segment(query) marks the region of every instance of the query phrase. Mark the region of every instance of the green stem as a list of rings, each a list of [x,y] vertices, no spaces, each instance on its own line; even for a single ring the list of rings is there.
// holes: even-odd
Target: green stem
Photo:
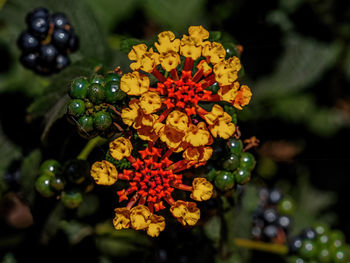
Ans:
[[[277,254],[284,255],[288,253],[288,247],[284,245],[278,244],[265,243],[265,242],[251,240],[247,239],[235,238],[234,241],[235,245],[239,247],[243,247],[245,248],[258,250],[272,253]]]
[[[97,136],[89,141],[85,146],[77,157],[77,159],[84,160],[86,160],[93,149],[98,146],[101,145],[107,141],[106,139],[102,138],[99,136]]]

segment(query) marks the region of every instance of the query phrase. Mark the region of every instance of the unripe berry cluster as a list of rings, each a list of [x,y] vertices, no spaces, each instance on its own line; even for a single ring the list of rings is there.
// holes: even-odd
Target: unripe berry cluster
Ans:
[[[82,192],[91,190],[93,186],[92,181],[89,175],[90,165],[86,161],[82,160],[74,159],[67,162],[63,166],[57,161],[51,159],[43,162],[40,168],[40,174],[35,183],[36,190],[43,196],[48,198],[49,197],[55,196],[61,199],[62,203],[69,208],[75,208],[79,206],[83,199]]]
[[[91,138],[99,134],[100,135],[106,137],[114,132],[116,128],[113,124],[114,121],[121,123],[115,109],[119,107],[114,104],[121,101],[125,98],[125,93],[120,90],[120,75],[117,73],[110,73],[104,76],[100,75],[94,75],[90,78],[81,77],[74,80],[69,89],[70,100],[67,107],[67,113],[71,121],[77,125],[79,133],[83,137]]]
[[[243,145],[242,141],[238,139],[233,138],[228,141],[225,151],[228,150],[228,154],[224,154],[223,160],[215,164],[221,167],[211,169],[207,175],[208,180],[213,182],[218,190],[223,191],[227,191],[233,189],[237,184],[241,185],[245,184],[250,181],[251,176],[251,172],[254,168],[256,162],[254,157],[251,153],[243,151]]]
[[[291,225],[291,215],[294,209],[294,202],[291,198],[287,197],[283,197],[281,192],[276,189],[269,190],[268,188],[261,188],[259,191],[259,205],[256,209],[253,214],[252,228],[251,232],[252,236],[255,240],[259,240],[267,242],[282,244],[286,242],[287,238]]]
[[[74,34],[74,30],[67,17],[64,13],[56,13],[50,14],[46,8],[36,8],[28,14],[26,18],[27,30],[22,32],[18,39],[18,47],[22,50],[22,54],[20,60],[23,65],[39,74],[48,75],[61,71],[70,64],[69,53],[76,51],[79,46],[79,38]]]
[[[341,231],[337,230],[330,230],[326,224],[316,224],[312,227],[306,228],[301,232],[301,234],[291,239],[289,243],[289,250],[291,255],[288,259],[288,262],[293,263],[320,262],[331,263],[350,262],[350,246],[346,244],[344,235]]]

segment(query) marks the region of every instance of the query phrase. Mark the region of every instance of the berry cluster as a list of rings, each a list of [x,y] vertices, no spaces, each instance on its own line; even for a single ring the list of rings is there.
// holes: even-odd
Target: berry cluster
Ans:
[[[290,215],[292,214],[294,207],[294,202],[291,198],[287,197],[283,197],[281,192],[279,190],[275,189],[270,190],[266,188],[262,188],[259,192],[259,198],[260,202],[258,206],[253,215],[253,224],[252,228],[251,233],[254,239],[274,243],[283,244],[287,241],[287,236],[291,226],[291,220]]]
[[[256,162],[254,157],[251,153],[243,151],[243,145],[242,141],[238,139],[232,138],[227,142],[226,150],[228,150],[228,154],[223,154],[224,158],[223,158],[222,162],[216,162],[216,167],[218,164],[222,167],[211,169],[207,175],[208,181],[213,181],[217,189],[221,191],[226,191],[230,190],[234,188],[236,184],[243,185],[250,181],[251,175],[251,171],[254,169]]]
[[[22,52],[20,60],[23,65],[39,74],[45,75],[49,75],[60,71],[70,64],[70,60],[68,54],[77,50],[79,46],[79,40],[72,27],[68,19],[64,13],[56,13],[50,14],[48,10],[40,7],[35,9],[28,14],[26,18],[27,30],[21,33],[18,39],[18,45]]]
[[[58,161],[50,159],[44,162],[40,168],[40,174],[36,181],[35,186],[37,190],[42,196],[47,197],[58,196],[66,207],[71,208],[75,208],[79,206],[83,199],[82,192],[91,190],[93,185],[89,173],[90,165],[86,161],[74,159],[67,162],[62,166]]]
[[[110,73],[104,76],[100,75],[94,75],[90,78],[81,77],[74,80],[69,89],[69,94],[71,99],[67,107],[67,114],[72,122],[77,125],[79,133],[83,137],[91,138],[99,134],[102,136],[107,137],[111,134],[113,134],[118,125],[112,125],[114,121],[120,119],[117,109],[116,103],[122,101],[126,96],[124,92],[120,90],[120,75],[117,73]]]
[[[289,250],[291,255],[288,259],[288,262],[293,263],[320,262],[325,262],[329,263],[334,262],[350,262],[350,247],[345,242],[345,238],[343,233],[338,230],[330,230],[328,226],[324,224],[317,224],[312,227],[305,228],[301,233],[301,234],[291,239],[289,243]]]

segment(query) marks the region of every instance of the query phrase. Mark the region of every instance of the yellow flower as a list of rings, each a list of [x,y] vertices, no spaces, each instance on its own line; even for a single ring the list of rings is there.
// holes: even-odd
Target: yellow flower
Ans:
[[[203,70],[203,72],[204,76],[205,76],[209,75],[212,71],[212,69],[205,60],[201,60],[198,64],[197,67],[198,69]]]
[[[138,112],[139,108],[140,108],[138,104],[138,100],[134,99],[129,102],[129,108],[123,108],[122,110],[121,117],[123,121],[126,125],[131,126],[135,121],[138,116]]]
[[[149,88],[150,84],[149,78],[145,75],[139,73],[139,72],[135,71],[134,72],[123,75],[121,79],[120,86],[121,90],[130,95],[138,96],[145,92],[147,92]]]
[[[249,87],[245,85],[242,85],[239,91],[238,91],[234,101],[234,105],[237,109],[242,110],[242,107],[248,104],[249,104],[250,100],[252,96],[252,93]]]
[[[159,57],[159,61],[164,70],[169,71],[170,71],[176,68],[181,62],[179,54],[173,51],[170,51],[166,53],[161,53]]]
[[[213,185],[204,178],[195,178],[192,183],[193,189],[193,191],[190,197],[195,200],[198,201],[202,201],[209,200],[211,197],[213,193]]]
[[[231,85],[220,87],[217,94],[219,95],[221,100],[228,102],[232,104],[233,104],[234,101],[236,97],[239,87],[239,83],[236,81]]]
[[[113,224],[115,228],[115,229],[119,230],[125,228],[129,228],[130,226],[130,210],[124,207],[125,208],[116,208],[115,211],[115,217],[113,220]]]
[[[180,52],[181,55],[187,57],[191,58],[194,60],[198,59],[201,55],[202,50],[202,46],[200,45],[196,45],[196,42],[189,36],[183,35],[183,38],[181,39]]]
[[[183,131],[187,130],[188,126],[188,116],[184,113],[180,111],[176,110],[173,110],[168,116],[166,120],[166,125],[168,125],[181,131]]]
[[[102,185],[112,185],[116,182],[118,177],[118,173],[114,165],[106,160],[102,160],[101,162],[95,162],[92,166],[90,172],[91,175],[94,179],[97,184]]]
[[[147,229],[150,223],[149,219],[151,215],[151,213],[147,207],[142,205],[137,205],[139,206],[133,207],[130,211],[130,213],[131,227],[136,230],[140,230]]]
[[[173,215],[180,223],[184,225],[188,225],[192,226],[196,224],[200,217],[200,210],[197,208],[196,203],[192,202],[187,202],[180,200],[178,200],[171,206],[170,211]]]
[[[126,139],[122,137],[120,137],[114,140],[115,141],[110,142],[109,146],[110,150],[110,154],[113,158],[117,160],[121,160],[122,158],[130,156],[133,148],[131,143],[129,139]]]
[[[179,51],[180,41],[179,39],[176,39],[174,33],[170,31],[165,31],[158,34],[158,42],[160,43],[155,43],[155,47],[156,47],[158,52],[160,53],[177,52]]]
[[[214,137],[218,137],[218,136],[224,139],[227,139],[232,136],[235,130],[235,126],[232,122],[232,119],[230,115],[225,112],[224,111],[222,107],[216,104],[215,104],[212,109],[208,114],[204,115],[204,118],[209,125],[209,127],[208,127],[210,131]]]
[[[211,147],[205,147],[201,146],[199,147],[193,147],[189,146],[191,147],[187,147],[183,154],[183,157],[185,160],[199,162],[205,162],[209,160],[212,154],[213,150]]]
[[[161,108],[162,104],[162,102],[160,96],[155,92],[146,92],[141,95],[140,102],[140,106],[145,114],[150,114],[155,112]]]
[[[214,66],[214,72],[216,81],[221,85],[219,86],[224,86],[233,84],[233,82],[237,80],[237,74],[238,72],[241,68],[240,60],[236,57],[232,57],[232,58],[222,61],[218,63]]]
[[[212,144],[213,140],[212,137],[206,127],[206,124],[203,122],[201,122],[197,124],[197,126],[191,124],[188,129],[187,133],[184,139],[184,141],[188,143],[192,146],[195,147],[202,146],[210,144]]]
[[[226,53],[225,49],[221,43],[207,41],[203,43],[203,46],[202,55],[206,57],[209,57],[210,61],[212,64],[216,64],[224,60],[226,55]]]
[[[201,43],[203,40],[208,38],[209,36],[209,32],[201,26],[190,26],[188,30],[190,37],[197,43]]]
[[[152,48],[150,48],[148,52],[147,50],[147,46],[144,44],[138,44],[140,45],[133,46],[132,50],[129,52],[128,56],[130,60],[134,60],[137,62],[132,63],[129,67],[133,70],[138,70],[140,69],[144,71],[149,73],[152,72],[155,67],[159,64],[158,60],[159,54],[154,52]]]
[[[164,217],[153,214],[152,214],[149,219],[150,222],[147,229],[147,234],[152,237],[156,237],[159,236],[160,232],[164,230],[165,228],[165,219]]]

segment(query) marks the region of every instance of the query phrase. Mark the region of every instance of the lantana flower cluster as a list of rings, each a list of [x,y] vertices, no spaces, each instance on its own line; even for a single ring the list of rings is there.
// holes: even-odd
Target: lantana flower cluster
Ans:
[[[213,186],[205,178],[195,177],[190,185],[184,184],[181,172],[192,167],[196,167],[206,164],[213,152],[212,145],[215,139],[221,138],[227,140],[233,136],[236,128],[229,113],[225,112],[223,105],[229,104],[240,110],[249,103],[252,95],[249,87],[238,82],[238,73],[241,68],[240,60],[236,56],[226,59],[226,50],[221,43],[208,41],[209,32],[201,26],[191,26],[186,34],[180,40],[170,30],[158,34],[158,42],[154,43],[154,48],[149,48],[144,44],[135,45],[127,56],[133,61],[130,66],[132,72],[122,75],[119,87],[129,96],[128,107],[123,108],[120,115],[124,124],[137,133],[137,137],[149,145],[141,149],[134,149],[133,140],[129,133],[112,141],[109,146],[110,154],[115,161],[125,160],[131,164],[130,168],[117,171],[114,164],[105,160],[94,163],[90,172],[97,184],[113,185],[120,180],[128,181],[128,187],[117,192],[120,202],[125,202],[127,206],[115,209],[116,215],[113,222],[116,229],[131,228],[138,230],[145,230],[149,236],[157,236],[165,227],[165,218],[155,213],[169,207],[172,215],[183,225],[195,225],[200,217],[200,211],[194,201],[173,200],[172,193],[176,189],[190,192],[190,198],[195,201],[205,201],[213,196]],[[219,87],[217,91],[213,91],[212,85]],[[151,85],[151,79],[157,80]],[[175,154],[177,159],[171,158]]]

